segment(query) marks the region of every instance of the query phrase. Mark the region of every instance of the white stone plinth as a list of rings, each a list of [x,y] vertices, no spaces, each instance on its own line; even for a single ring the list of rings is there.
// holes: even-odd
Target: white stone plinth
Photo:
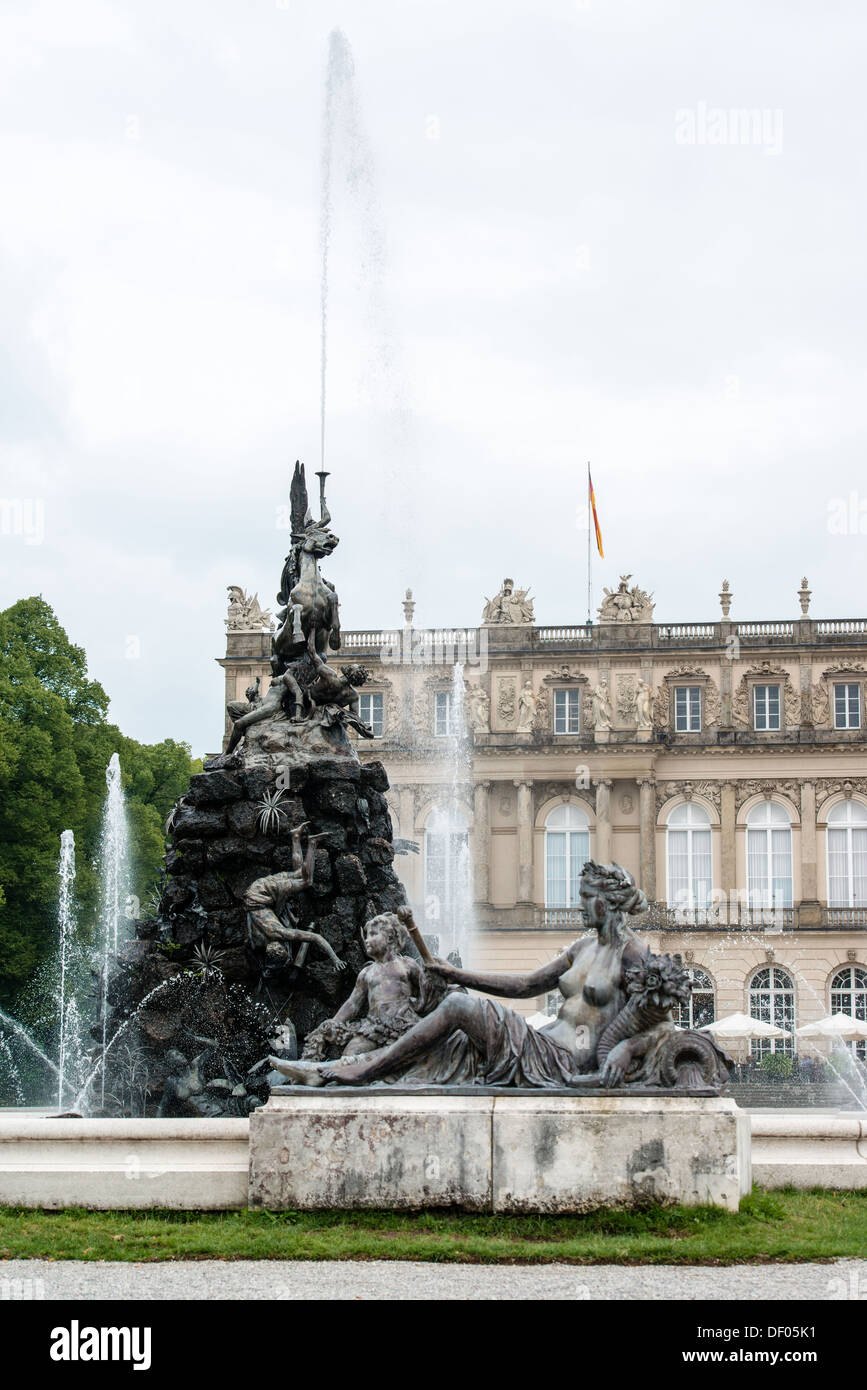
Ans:
[[[740,1196],[751,1189],[749,1117],[729,1099],[617,1094],[595,1096],[516,1092],[409,1094],[385,1089],[363,1092],[307,1091],[274,1096],[250,1117],[250,1207],[317,1209],[459,1207],[491,1211],[574,1212],[610,1205],[633,1206],[653,1201],[738,1208]]]
[[[154,1208],[218,1210],[245,1207],[248,1175],[248,1120],[242,1119],[68,1119],[5,1111],[0,1118],[0,1205],[57,1209],[76,1205],[93,1209]]]
[[[629,1206],[650,1202],[713,1205],[737,1211],[740,1198],[751,1190],[749,1117],[730,1100],[718,1098],[626,1096],[573,1097],[537,1095],[496,1100],[493,1130],[493,1207],[494,1211],[553,1212],[579,1211],[601,1206]]]
[[[253,1112],[250,1119],[250,1178],[249,1203],[251,1207],[318,1209],[461,1207],[491,1210],[491,1119],[494,1100],[489,1096],[393,1096],[386,1090],[351,1096],[332,1091],[292,1096],[271,1096],[266,1106]]]

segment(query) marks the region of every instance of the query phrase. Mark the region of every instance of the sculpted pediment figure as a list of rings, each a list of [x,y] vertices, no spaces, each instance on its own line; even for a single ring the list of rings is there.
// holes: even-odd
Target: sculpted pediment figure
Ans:
[[[617,590],[604,589],[605,596],[598,610],[599,621],[603,623],[643,623],[652,621],[654,608],[653,596],[636,585],[629,588],[630,573],[621,576]]]
[[[513,579],[505,577],[500,591],[491,599],[486,599],[482,617],[483,625],[503,624],[522,625],[534,623],[534,600],[530,598],[528,589],[515,589]]]

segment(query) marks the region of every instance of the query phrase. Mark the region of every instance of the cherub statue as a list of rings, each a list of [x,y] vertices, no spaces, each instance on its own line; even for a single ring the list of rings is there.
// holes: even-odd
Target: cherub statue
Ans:
[[[353,1059],[389,1045],[415,1025],[443,996],[444,990],[439,980],[428,980],[424,967],[405,953],[410,937],[405,922],[413,920],[408,909],[401,909],[400,914],[385,912],[367,921],[363,930],[364,948],[371,962],[359,972],[353,992],[334,1017],[308,1034],[301,1061],[286,1060],[278,1056],[269,1057],[270,1065],[296,1084],[322,1085],[325,1079],[318,1065],[330,1057]]]
[[[300,929],[288,908],[288,901],[313,883],[316,845],[328,832],[308,836],[306,857],[301,854],[301,835],[309,822],[303,822],[291,830],[292,870],[280,872],[260,878],[249,886],[243,900],[248,913],[248,928],[250,943],[254,949],[263,950],[268,966],[279,968],[291,962],[291,943],[301,941],[302,945],[294,964],[302,964],[311,943],[325,952],[338,971],[346,968],[327,941],[318,933]]]

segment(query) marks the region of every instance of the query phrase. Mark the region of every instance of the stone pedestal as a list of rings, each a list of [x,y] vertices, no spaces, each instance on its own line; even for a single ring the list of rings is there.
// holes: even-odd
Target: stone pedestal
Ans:
[[[714,1205],[737,1211],[740,1197],[750,1190],[749,1117],[729,1099],[712,1096],[681,1096],[663,1092],[552,1092],[440,1087],[413,1092],[387,1087],[371,1090],[288,1090],[251,1115],[249,1206],[276,1209],[318,1209],[459,1207],[486,1211],[577,1212],[607,1206],[633,1207],[651,1202]]]

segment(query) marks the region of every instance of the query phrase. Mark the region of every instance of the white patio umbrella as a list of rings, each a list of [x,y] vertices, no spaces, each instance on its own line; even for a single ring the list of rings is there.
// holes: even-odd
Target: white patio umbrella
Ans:
[[[796,1030],[798,1037],[836,1039],[847,1042],[867,1039],[867,1021],[857,1019],[842,1012],[838,1012],[811,1023],[806,1024]]]
[[[778,1026],[742,1013],[736,1013],[714,1021],[701,1030],[711,1032],[716,1038],[731,1039],[754,1039],[771,1038],[778,1039],[792,1036],[791,1032]]]

